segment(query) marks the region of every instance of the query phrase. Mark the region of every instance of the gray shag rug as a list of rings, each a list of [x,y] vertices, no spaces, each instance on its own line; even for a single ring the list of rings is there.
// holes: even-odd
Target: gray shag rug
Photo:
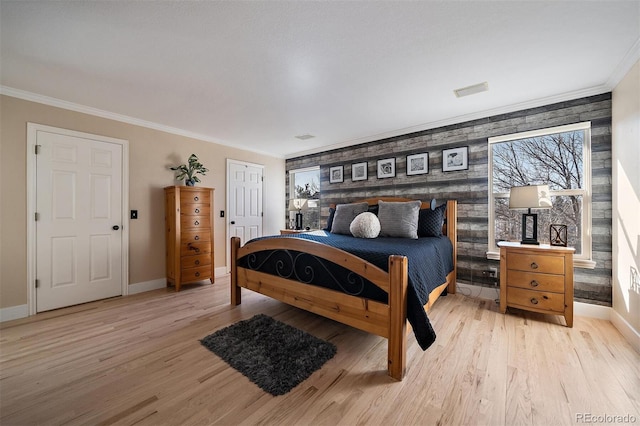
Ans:
[[[285,394],[307,378],[336,354],[336,346],[291,326],[278,321],[268,316],[260,314],[215,332],[201,340],[201,344],[217,355],[265,391],[275,396]]]

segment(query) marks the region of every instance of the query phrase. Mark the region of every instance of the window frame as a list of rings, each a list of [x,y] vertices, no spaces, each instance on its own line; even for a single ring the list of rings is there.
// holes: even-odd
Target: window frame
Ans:
[[[488,138],[488,249],[486,253],[487,259],[500,260],[499,249],[495,242],[495,214],[494,207],[496,198],[509,198],[509,193],[493,193],[493,148],[495,144],[512,141],[580,130],[584,130],[583,147],[583,166],[584,180],[582,189],[550,190],[550,196],[560,196],[579,195],[583,196],[581,254],[574,255],[574,266],[592,269],[597,265],[592,257],[592,174],[591,151],[591,122],[587,121],[568,125],[558,126],[536,130],[516,133]]]

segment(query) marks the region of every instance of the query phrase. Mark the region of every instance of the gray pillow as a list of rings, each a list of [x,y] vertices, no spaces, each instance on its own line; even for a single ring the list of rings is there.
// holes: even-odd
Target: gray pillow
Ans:
[[[419,212],[421,205],[421,201],[399,202],[390,202],[378,201],[379,208],[378,217],[380,222],[381,230],[379,235],[387,237],[396,237],[417,239],[418,220]]]
[[[342,204],[338,204],[334,215],[331,230],[332,233],[341,234],[352,235],[350,231],[350,224],[359,214],[367,211],[368,207],[368,203],[364,202],[362,203]]]

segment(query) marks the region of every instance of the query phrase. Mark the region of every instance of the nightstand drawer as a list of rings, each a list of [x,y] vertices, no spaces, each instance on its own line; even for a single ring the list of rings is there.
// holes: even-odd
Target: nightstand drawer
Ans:
[[[210,205],[211,201],[211,196],[210,191],[205,189],[201,191],[182,191],[180,194],[180,204],[183,206],[187,204],[199,203],[202,204]]]
[[[211,254],[205,254],[203,255],[189,256],[185,256],[181,258],[181,263],[183,268],[191,268],[210,265],[211,263]]]
[[[531,290],[564,293],[565,287],[565,277],[562,275],[556,275],[540,273],[536,273],[513,270],[507,270],[507,285],[511,287],[517,287]]]
[[[564,311],[564,294],[530,290],[513,287],[509,287],[507,297],[507,304],[511,306],[520,306],[526,309],[532,309],[544,311],[551,311],[561,313]]]
[[[560,256],[552,256],[535,254],[511,253],[509,256],[509,261],[508,268],[516,270],[532,272],[563,275],[565,270],[564,257]]]

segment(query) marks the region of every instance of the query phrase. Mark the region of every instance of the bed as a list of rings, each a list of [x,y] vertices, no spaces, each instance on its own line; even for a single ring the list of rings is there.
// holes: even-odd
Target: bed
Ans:
[[[386,265],[369,261],[336,246],[321,242],[325,237],[329,237],[326,232],[269,237],[252,240],[242,246],[239,237],[231,238],[231,304],[240,305],[242,287],[359,329],[388,339],[388,374],[395,379],[402,380],[406,369],[407,323],[415,309],[407,309],[416,305],[416,294],[422,294],[419,306],[425,319],[428,310],[443,292],[456,293],[456,234],[457,204],[455,200],[446,201],[445,217],[442,232],[450,247],[450,270],[443,275],[441,281],[425,295],[423,291],[414,291],[415,284],[409,279],[415,275],[413,268],[409,269],[409,259],[413,259],[412,266],[422,263],[411,252],[406,255],[390,254],[385,259]],[[258,257],[267,258],[277,252],[296,260],[306,257],[312,260],[334,265],[360,280],[364,281],[387,297],[376,300],[353,292],[348,293],[308,283],[296,274],[267,272],[247,263],[252,258],[256,264],[261,262]],[[409,202],[409,199],[381,197],[361,200],[374,209],[379,202]],[[361,246],[372,246],[374,240],[358,239]],[[422,325],[411,322],[416,338]],[[433,203],[422,202],[419,209],[431,209]],[[262,263],[282,265],[280,261]],[[425,349],[425,345],[419,340],[419,345]]]

